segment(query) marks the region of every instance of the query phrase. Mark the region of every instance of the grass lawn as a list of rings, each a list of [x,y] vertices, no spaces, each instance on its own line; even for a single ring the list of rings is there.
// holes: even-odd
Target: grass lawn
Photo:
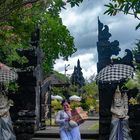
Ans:
[[[51,120],[49,119],[45,121],[46,126],[51,126],[49,125],[56,126],[55,121],[56,120],[52,118]]]
[[[87,129],[91,131],[95,131],[99,130],[99,121],[97,121],[93,123],[93,124]],[[49,125],[53,126],[57,126],[55,123],[55,119],[53,117],[51,120],[49,119],[45,121],[46,126],[51,126]],[[51,121],[51,122],[50,123],[50,121]]]
[[[99,130],[99,122],[95,122],[95,123],[91,125],[88,129],[88,130],[92,130],[93,131]]]

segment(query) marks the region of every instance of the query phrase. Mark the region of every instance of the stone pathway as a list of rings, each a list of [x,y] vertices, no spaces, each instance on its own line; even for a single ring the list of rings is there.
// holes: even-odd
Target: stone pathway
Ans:
[[[30,140],[61,140],[58,138],[33,138]],[[84,140],[97,140],[95,139],[81,139]]]
[[[48,128],[47,126],[45,130],[43,130],[37,131],[34,136],[35,137],[31,139],[33,140],[47,140],[45,139],[50,140],[59,140],[59,127],[57,126],[49,126]],[[98,122],[98,120],[97,120],[90,119],[86,121],[84,123],[80,125],[80,128],[82,140],[97,140],[99,134],[97,129],[97,131],[95,131],[91,130],[91,127],[93,124]]]

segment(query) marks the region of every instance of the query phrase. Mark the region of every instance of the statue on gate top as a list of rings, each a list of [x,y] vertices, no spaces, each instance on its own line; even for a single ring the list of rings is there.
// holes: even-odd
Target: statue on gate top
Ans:
[[[99,34],[98,39],[99,41],[103,40],[107,40],[108,41],[111,36],[112,36],[110,32],[109,34],[109,27],[106,25],[102,25],[104,24],[100,22],[99,17],[98,19],[98,28]]]
[[[38,47],[40,38],[40,31],[39,27],[37,27],[34,32],[31,33],[31,39],[30,44],[33,46]]]
[[[98,57],[98,61],[97,68],[98,72],[103,68],[108,65],[113,64],[122,64],[129,65],[133,67],[134,67],[133,64],[133,56],[131,50],[127,49],[125,50],[126,54],[125,56],[121,58],[119,56],[118,59],[111,59],[112,55],[116,55],[117,56],[121,50],[119,47],[119,41],[117,40],[115,40],[111,42],[109,40],[110,37],[112,36],[110,32],[109,34],[109,27],[100,22],[99,17],[98,19],[98,40],[97,45]]]
[[[98,40],[97,44],[98,58],[98,72],[107,65],[111,64],[111,57],[112,55],[116,55],[117,56],[121,50],[119,47],[119,41],[115,40],[112,42],[109,41],[110,36],[111,38],[111,33],[109,33],[109,27],[106,25],[102,25],[104,24],[100,22],[99,17],[98,20]]]

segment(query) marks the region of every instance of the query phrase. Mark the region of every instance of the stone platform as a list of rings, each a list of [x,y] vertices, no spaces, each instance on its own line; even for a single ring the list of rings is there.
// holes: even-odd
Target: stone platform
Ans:
[[[88,119],[88,120],[84,122],[84,123],[80,125],[80,129],[81,135],[82,140],[97,140],[99,136],[99,134],[98,130],[92,130],[91,127],[93,124],[98,122],[98,119]],[[34,134],[34,137],[30,140],[45,140],[46,137],[47,139],[48,140],[58,140],[60,139],[59,132],[59,127],[57,126],[47,126],[46,129],[38,131]]]

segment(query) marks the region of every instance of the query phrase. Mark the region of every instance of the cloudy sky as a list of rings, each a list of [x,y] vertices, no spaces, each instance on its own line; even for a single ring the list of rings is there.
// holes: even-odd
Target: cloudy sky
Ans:
[[[121,14],[121,13],[116,16],[111,16],[105,15],[103,14],[106,8],[103,4],[107,4],[110,0],[84,0],[84,2],[78,7],[70,8],[70,6],[68,6],[66,10],[62,10],[61,16],[63,21],[63,24],[66,25],[69,30],[71,34],[74,38],[75,46],[77,48],[77,52],[73,54],[71,58],[69,58],[69,61],[64,61],[61,59],[57,60],[55,66],[54,64],[54,69],[64,74],[65,65],[71,64],[67,67],[67,75],[71,75],[75,66],[77,65],[77,61],[79,58],[84,78],[88,79],[90,76],[97,73],[96,65],[98,57],[96,42],[97,44],[98,30],[97,32],[98,26],[98,21],[97,19],[99,15],[100,20],[104,25],[108,25],[112,36],[110,39],[110,41],[118,40],[120,44],[121,51],[120,56],[126,55],[124,53],[125,48],[127,48],[132,49],[135,45],[136,39],[140,38],[140,31],[136,31],[134,27],[138,24],[138,20],[134,19],[134,17],[133,16]]]

